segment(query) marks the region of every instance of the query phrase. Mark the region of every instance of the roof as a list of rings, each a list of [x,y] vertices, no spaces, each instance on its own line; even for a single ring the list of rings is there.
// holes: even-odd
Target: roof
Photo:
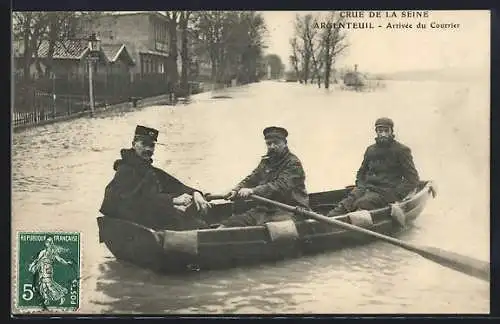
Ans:
[[[75,40],[67,39],[69,40],[58,41],[57,40],[55,44],[53,58],[56,59],[81,59],[85,55],[88,50],[88,46],[87,41],[83,40]],[[49,52],[49,42],[43,40],[38,50],[38,57],[47,57]]]
[[[86,40],[73,40],[69,39],[62,41],[56,41],[54,48],[53,59],[68,59],[79,60],[83,58],[88,51],[87,42]],[[127,58],[126,58],[133,66],[135,63],[127,51],[124,44],[101,44],[101,50],[108,62],[115,62],[121,55],[125,54]],[[45,58],[48,56],[49,48],[49,42],[43,40],[38,50],[38,58]],[[15,57],[22,57],[24,53],[22,42],[15,42],[13,50]]]
[[[120,56],[124,55],[131,65],[135,65],[133,58],[131,57],[126,48],[124,44],[101,44],[101,49],[109,62],[116,62],[116,61]]]
[[[108,60],[108,61],[113,62],[117,59],[121,51],[124,47],[124,45],[122,44],[101,44],[101,48],[105,55]]]
[[[55,43],[53,57],[55,59],[81,59],[85,55],[88,50],[87,46],[87,42],[83,40],[65,40],[63,41],[58,41]],[[41,43],[38,49],[38,57],[43,58],[48,56],[49,50],[49,42],[45,40],[41,42]],[[13,52],[15,57],[22,57],[24,54],[24,45],[22,41],[13,42]]]

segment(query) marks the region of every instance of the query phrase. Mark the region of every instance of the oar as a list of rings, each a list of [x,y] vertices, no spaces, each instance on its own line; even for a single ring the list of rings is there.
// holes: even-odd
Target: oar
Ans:
[[[207,201],[218,200],[225,200],[227,197],[225,195],[219,194],[207,194],[206,193],[205,198]]]
[[[301,213],[315,220],[337,226],[347,230],[359,232],[374,237],[418,254],[427,259],[449,268],[463,273],[486,281],[490,281],[490,263],[480,260],[452,252],[446,251],[438,248],[425,246],[419,246],[406,242],[378,233],[347,223],[306,210],[300,210]],[[250,197],[255,200],[276,206],[285,210],[297,213],[297,208],[256,195],[252,194]]]

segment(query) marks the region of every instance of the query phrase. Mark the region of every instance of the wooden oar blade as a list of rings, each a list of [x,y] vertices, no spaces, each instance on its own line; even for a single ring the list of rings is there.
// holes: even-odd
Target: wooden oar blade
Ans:
[[[423,257],[440,264],[444,266],[469,275],[485,281],[490,281],[490,263],[470,257],[433,247],[420,247],[418,251],[415,251]]]

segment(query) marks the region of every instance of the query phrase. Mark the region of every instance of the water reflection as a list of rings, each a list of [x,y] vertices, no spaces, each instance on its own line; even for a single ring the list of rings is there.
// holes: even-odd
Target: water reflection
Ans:
[[[293,295],[281,291],[281,287],[287,284],[284,277],[280,275],[279,268],[272,271],[267,267],[261,267],[245,269],[232,269],[225,271],[193,273],[175,276],[171,275],[167,276],[154,273],[146,270],[138,269],[134,266],[113,261],[106,261],[98,267],[101,273],[98,280],[97,291],[101,291],[114,300],[102,303],[108,309],[104,312],[125,312],[137,310],[142,312],[162,314],[167,313],[187,313],[191,312],[206,313],[236,313],[251,309],[255,312],[271,312],[293,302]],[[258,281],[254,276],[256,272],[260,272]]]
[[[304,305],[320,302],[332,312],[354,311],[357,305],[353,303],[356,299],[360,301],[359,306],[369,306],[384,305],[383,296],[392,293],[388,287],[393,286],[395,278],[404,278],[405,270],[413,256],[409,253],[399,249],[391,249],[382,243],[374,243],[355,249],[349,249],[270,264],[221,271],[195,272],[184,275],[160,275],[125,263],[109,260],[99,265],[99,275],[96,289],[110,298],[107,302],[96,302],[106,307],[105,312],[116,312],[143,311],[156,314],[175,313],[238,313],[315,312],[310,308],[303,308]],[[408,298],[390,295],[390,304],[397,302],[404,305]]]

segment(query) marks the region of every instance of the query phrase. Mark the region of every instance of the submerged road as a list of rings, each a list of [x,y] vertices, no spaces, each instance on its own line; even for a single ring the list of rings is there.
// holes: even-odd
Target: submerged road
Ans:
[[[383,115],[394,118],[397,138],[411,148],[422,179],[434,179],[438,189],[437,199],[431,200],[411,230],[400,238],[414,243],[434,246],[483,259],[489,260],[489,85],[480,83],[390,82],[386,89],[367,93],[340,91],[326,92],[313,86],[269,81],[223,91],[225,98],[211,99],[209,94],[201,94],[189,105],[148,107],[135,111],[110,112],[103,115],[43,126],[13,134],[12,165],[12,231],[49,230],[83,231],[82,313],[419,313],[489,313],[489,284],[437,265],[407,251],[379,242],[357,248],[255,267],[193,274],[187,277],[161,276],[133,266],[118,263],[98,240],[96,219],[105,187],[113,175],[112,163],[119,157],[119,150],[130,146],[135,125],[142,124],[160,129],[159,141],[167,145],[156,147],[155,164],[189,184],[211,192],[222,192],[236,184],[254,168],[265,151],[261,130],[266,126],[275,124],[288,128],[290,149],[302,160],[307,176],[307,188],[310,192],[340,188],[352,183],[366,146],[374,141],[373,121]]]

